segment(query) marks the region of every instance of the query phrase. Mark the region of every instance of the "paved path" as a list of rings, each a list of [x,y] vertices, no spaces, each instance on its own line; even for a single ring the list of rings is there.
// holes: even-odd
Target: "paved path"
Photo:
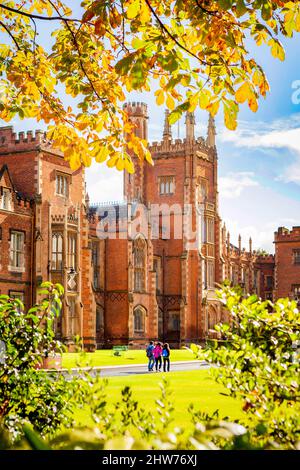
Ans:
[[[95,367],[91,369],[91,375],[95,375],[100,373],[100,376],[104,377],[119,376],[129,376],[134,375],[149,374],[147,367],[147,363],[143,364],[128,365],[116,366],[109,366]],[[204,361],[192,360],[194,361],[180,361],[171,363],[171,371],[188,371],[193,370],[206,369],[210,367],[210,365]],[[75,368],[71,369],[72,375],[76,375],[80,373],[80,369]],[[160,374],[154,371],[150,374]],[[69,373],[65,370],[62,370],[63,373]],[[84,368],[85,370],[89,370],[89,368]]]

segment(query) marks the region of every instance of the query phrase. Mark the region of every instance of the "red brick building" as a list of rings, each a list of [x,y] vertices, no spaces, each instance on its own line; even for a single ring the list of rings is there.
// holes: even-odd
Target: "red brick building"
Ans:
[[[155,165],[138,165],[134,175],[124,174],[124,202],[91,206],[86,192],[83,170],[72,171],[59,152],[53,149],[42,131],[14,134],[12,127],[0,128],[0,291],[23,299],[27,307],[36,302],[36,289],[43,279],[58,282],[64,286],[65,294],[62,313],[56,324],[56,334],[71,344],[75,334],[82,337],[86,348],[107,347],[113,344],[144,345],[146,340],[159,338],[177,344],[200,340],[212,335],[214,325],[225,318],[216,296],[214,287],[226,279],[243,286],[245,293],[256,293],[263,298],[272,298],[274,269],[276,273],[275,296],[297,294],[300,285],[297,258],[300,242],[299,229],[295,228],[289,237],[279,231],[276,240],[276,262],[273,255],[262,256],[252,250],[251,238],[248,250],[243,249],[241,238],[237,247],[230,242],[230,235],[222,224],[218,210],[218,157],[215,141],[216,132],[213,119],[209,118],[207,138],[195,138],[195,121],[193,113],[186,113],[186,139],[172,139],[171,128],[165,118],[162,140],[149,145]],[[136,126],[136,133],[147,140],[147,106],[142,103],[130,103],[125,106]],[[285,268],[290,270],[289,284],[282,283]],[[286,267],[286,250],[290,250],[291,264]]]
[[[300,226],[296,227],[293,227],[291,231],[284,227],[279,227],[277,232],[275,232],[275,255],[276,259],[275,274],[275,285],[274,294],[276,298],[290,297],[298,301],[300,306]]]

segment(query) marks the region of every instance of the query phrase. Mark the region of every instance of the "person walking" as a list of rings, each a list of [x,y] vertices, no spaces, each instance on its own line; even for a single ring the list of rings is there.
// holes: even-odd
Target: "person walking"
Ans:
[[[161,371],[162,361],[162,357],[161,359],[162,353],[162,346],[160,342],[157,342],[155,347],[153,351],[153,353],[155,361],[155,367],[156,371]]]
[[[153,351],[155,347],[153,341],[150,341],[149,344],[146,349],[146,353],[148,360],[148,371],[153,371],[153,369],[155,361],[153,353]]]
[[[164,372],[168,371],[169,373],[170,369],[170,348],[168,343],[165,343],[163,346],[162,354],[163,360],[163,368]]]

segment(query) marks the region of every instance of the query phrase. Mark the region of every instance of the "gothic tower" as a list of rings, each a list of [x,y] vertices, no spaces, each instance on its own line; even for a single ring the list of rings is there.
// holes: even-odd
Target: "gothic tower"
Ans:
[[[124,171],[124,197],[129,202],[135,200],[142,202],[144,201],[144,193],[143,189],[144,183],[144,164],[137,161],[137,160],[134,156],[135,169],[135,173],[131,175]],[[133,102],[124,104],[124,110],[128,113],[130,120],[135,126],[134,132],[139,137],[145,140],[148,140],[148,117],[147,104],[140,102]]]

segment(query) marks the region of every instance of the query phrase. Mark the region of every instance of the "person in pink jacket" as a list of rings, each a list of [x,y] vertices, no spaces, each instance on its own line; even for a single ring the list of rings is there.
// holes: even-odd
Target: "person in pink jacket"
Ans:
[[[153,354],[155,361],[155,367],[156,371],[161,371],[162,361],[162,346],[160,342],[157,342],[155,347],[153,350]]]

